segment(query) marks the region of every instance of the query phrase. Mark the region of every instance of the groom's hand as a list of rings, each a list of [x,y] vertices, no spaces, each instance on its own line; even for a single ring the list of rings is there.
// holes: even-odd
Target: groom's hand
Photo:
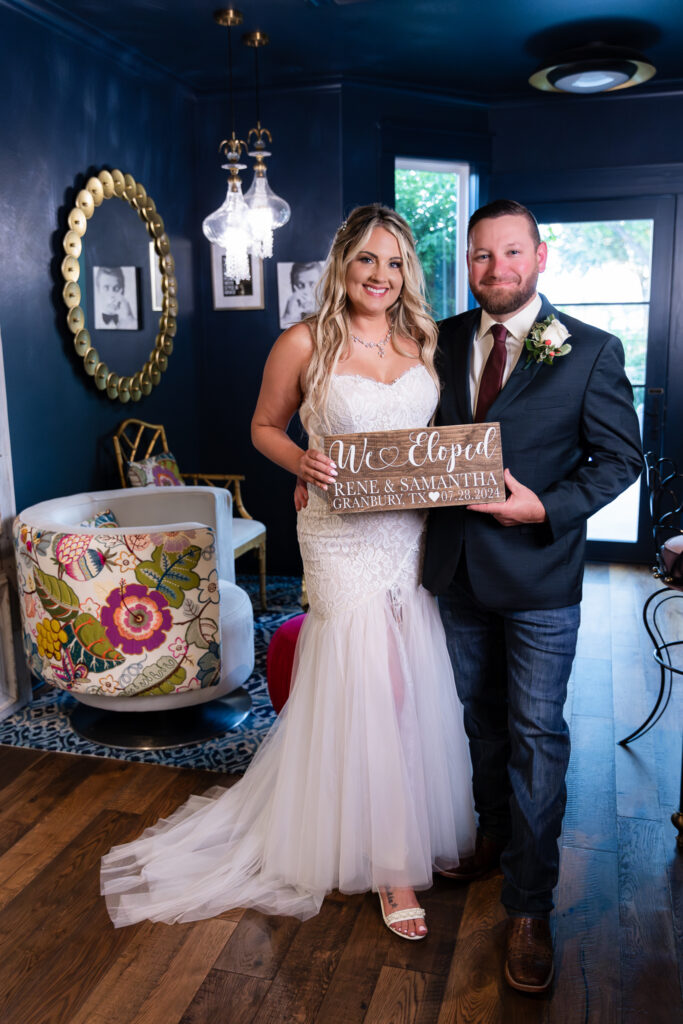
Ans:
[[[542,503],[536,494],[513,477],[509,470],[505,468],[504,479],[509,495],[504,503],[485,503],[467,506],[468,510],[491,514],[502,526],[509,526],[532,523],[543,523],[546,518],[546,512]]]
[[[301,477],[297,476],[296,480],[296,484],[294,492],[294,499],[295,509],[297,512],[307,507],[308,501],[308,485]]]

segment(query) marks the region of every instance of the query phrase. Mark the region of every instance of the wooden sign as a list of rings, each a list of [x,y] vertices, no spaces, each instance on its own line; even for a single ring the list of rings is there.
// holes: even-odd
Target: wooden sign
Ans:
[[[346,513],[440,507],[446,505],[465,505],[505,501],[503,465],[499,423],[472,424],[336,435],[324,437],[324,453],[336,463],[338,475],[327,491],[329,512]]]

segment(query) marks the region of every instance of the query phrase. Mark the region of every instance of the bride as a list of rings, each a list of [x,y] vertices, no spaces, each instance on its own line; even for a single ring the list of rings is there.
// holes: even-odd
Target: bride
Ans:
[[[406,510],[340,515],[328,513],[325,492],[334,482],[336,467],[321,451],[323,434],[418,427],[429,423],[439,396],[435,368],[436,324],[425,312],[421,270],[408,224],[392,210],[376,205],[356,208],[336,234],[321,282],[319,312],[281,334],[269,355],[252,424],[252,442],[265,455],[306,482],[297,488],[298,534],[311,607],[298,640],[290,699],[242,779],[229,790],[217,787],[189,801],[130,844],[113,848],[102,862],[102,889],[116,927],[145,919],[168,922],[197,920],[238,906],[307,918],[317,913],[327,892],[336,888],[345,893],[378,890],[384,923],[404,939],[424,939],[428,928],[414,891],[431,887],[433,868],[452,866],[473,851],[475,833],[468,752],[445,639],[435,600],[419,585],[424,513]],[[297,409],[310,440],[306,452],[287,436],[286,430]]]

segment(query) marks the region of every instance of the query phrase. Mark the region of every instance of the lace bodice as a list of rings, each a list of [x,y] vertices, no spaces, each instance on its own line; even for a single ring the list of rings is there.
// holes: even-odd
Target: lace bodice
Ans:
[[[317,487],[310,485],[308,507],[298,515],[298,533],[311,608],[325,618],[357,606],[381,590],[389,592],[399,614],[401,586],[416,588],[418,580],[424,513],[410,510],[333,515],[327,511],[327,495]],[[437,387],[422,364],[412,368],[392,383],[386,384],[358,375],[335,375],[331,382],[328,405],[329,433],[338,433],[409,428],[427,425],[437,404]],[[322,447],[322,426],[310,412],[307,420],[302,408],[302,419],[308,428],[311,447]]]
[[[384,383],[358,374],[337,374],[333,376],[330,387],[327,414],[329,427],[325,431],[319,419],[311,412],[306,403],[301,407],[301,419],[309,435],[311,447],[321,447],[321,437],[323,433],[342,433],[410,428],[427,424],[433,414],[438,398],[435,385],[423,364],[417,364],[391,383]]]

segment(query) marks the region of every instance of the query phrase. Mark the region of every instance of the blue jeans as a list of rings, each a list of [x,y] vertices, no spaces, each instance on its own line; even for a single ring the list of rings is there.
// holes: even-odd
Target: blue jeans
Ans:
[[[558,842],[566,803],[565,777],[570,753],[569,731],[563,716],[567,685],[575,653],[580,614],[579,604],[554,609],[493,611],[480,604],[472,592],[462,565],[447,592],[439,597],[440,613],[444,624],[472,758],[474,799],[481,832],[507,843],[501,861],[504,878],[502,901],[511,916],[547,917],[553,906],[552,891],[557,882],[559,866]]]

